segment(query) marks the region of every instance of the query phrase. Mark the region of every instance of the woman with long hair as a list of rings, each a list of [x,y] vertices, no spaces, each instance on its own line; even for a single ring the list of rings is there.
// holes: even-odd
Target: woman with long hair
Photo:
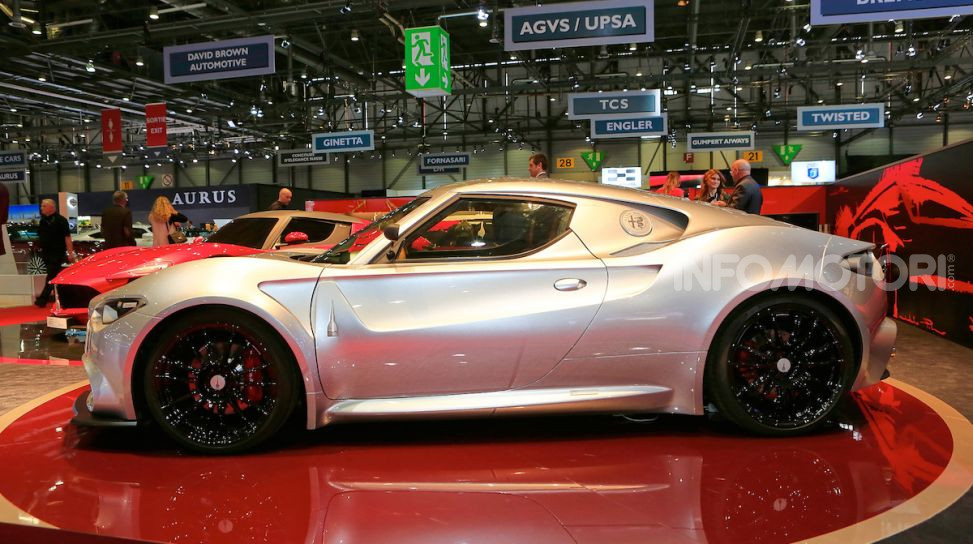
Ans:
[[[725,182],[725,178],[719,170],[711,169],[704,173],[699,191],[696,197],[697,201],[708,203],[712,203],[721,200],[722,191],[721,190]]]
[[[665,194],[682,198],[684,198],[685,194],[684,190],[680,188],[681,182],[680,174],[675,171],[670,171],[665,182],[656,192],[661,194]]]
[[[153,246],[164,246],[172,243],[171,236],[181,224],[179,223],[189,221],[186,216],[176,211],[167,197],[163,196],[159,196],[155,201],[149,214],[148,219],[152,227],[153,239]]]

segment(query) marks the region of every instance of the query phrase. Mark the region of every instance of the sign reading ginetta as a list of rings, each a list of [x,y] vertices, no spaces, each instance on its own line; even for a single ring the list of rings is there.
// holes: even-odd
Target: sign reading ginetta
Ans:
[[[321,133],[312,135],[312,149],[314,153],[363,151],[374,150],[374,131],[370,130],[361,130],[359,131],[349,131],[330,133]]]
[[[275,73],[274,35],[262,36],[167,47],[164,48],[164,78],[166,84],[206,80],[224,79]]]
[[[18,167],[22,168],[28,166],[28,160],[26,152],[20,151],[10,151],[6,152],[0,152],[0,168],[11,168]]]
[[[569,119],[586,119],[596,117],[621,116],[630,117],[636,114],[650,114],[659,112],[660,96],[660,90],[648,90],[650,91],[571,93],[569,97],[568,115]]]
[[[834,106],[811,106],[798,108],[798,130],[804,131],[813,130],[842,129],[851,128],[879,128],[884,127],[885,117],[884,103],[862,104]]]
[[[954,15],[964,15],[973,14],[973,1],[969,0],[811,0],[811,24],[838,24],[877,21],[940,17],[950,17]]]
[[[654,3],[650,0],[604,0],[589,2],[581,2],[506,9],[504,13],[505,50],[525,50],[558,47],[572,47],[592,45],[646,42],[654,41]]]
[[[620,138],[628,138],[646,136],[661,136],[667,133],[667,113],[656,116],[645,116],[617,119],[591,119],[591,139]]]
[[[692,133],[688,135],[688,150],[697,152],[704,151],[745,150],[753,150],[755,138],[753,132],[738,132],[706,133]]]

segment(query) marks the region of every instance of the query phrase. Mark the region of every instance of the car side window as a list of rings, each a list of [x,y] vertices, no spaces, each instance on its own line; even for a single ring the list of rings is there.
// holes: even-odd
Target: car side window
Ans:
[[[464,259],[493,258],[518,255],[538,249],[559,237],[568,229],[573,207],[542,201],[512,199],[469,199],[456,201],[408,236],[401,246],[405,259]]]
[[[290,232],[302,232],[308,235],[308,242],[318,242],[326,239],[333,233],[335,226],[334,222],[319,219],[304,217],[293,217],[289,222],[281,234],[281,242]]]

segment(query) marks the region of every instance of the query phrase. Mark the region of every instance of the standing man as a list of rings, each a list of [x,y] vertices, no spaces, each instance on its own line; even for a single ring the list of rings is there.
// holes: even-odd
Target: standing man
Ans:
[[[43,290],[34,302],[36,306],[43,307],[47,305],[53,287],[50,282],[59,274],[66,259],[73,263],[76,259],[67,219],[56,213],[55,202],[51,199],[43,199],[41,206],[42,217],[38,227],[38,235],[41,248],[41,255],[47,270],[46,282]]]
[[[133,232],[131,210],[127,207],[128,199],[127,194],[123,191],[116,191],[113,195],[113,205],[103,210],[102,215],[101,229],[105,242],[105,249],[136,245]]]
[[[289,209],[288,207],[292,199],[292,193],[290,189],[286,188],[280,189],[278,199],[273,203],[272,203],[268,209],[272,211],[277,210],[284,210]]]
[[[714,205],[730,207],[753,214],[760,214],[763,199],[759,184],[750,176],[751,166],[749,162],[739,158],[731,164],[730,172],[735,184],[735,188],[729,202],[717,201]]]
[[[2,232],[3,226],[8,222],[9,206],[9,192],[5,184],[0,183],[0,255],[4,255],[6,252],[3,241],[4,237]]]
[[[535,178],[548,178],[548,165],[549,167],[548,158],[542,153],[535,153],[529,158],[528,169],[530,177]]]

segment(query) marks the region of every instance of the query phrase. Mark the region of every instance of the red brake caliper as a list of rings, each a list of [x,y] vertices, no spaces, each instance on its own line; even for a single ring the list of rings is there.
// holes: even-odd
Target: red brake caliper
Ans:
[[[245,395],[247,400],[251,403],[259,403],[263,398],[264,393],[263,389],[263,385],[264,378],[263,371],[259,368],[262,364],[262,359],[258,351],[251,346],[244,355],[244,368],[246,372],[245,381]]]

